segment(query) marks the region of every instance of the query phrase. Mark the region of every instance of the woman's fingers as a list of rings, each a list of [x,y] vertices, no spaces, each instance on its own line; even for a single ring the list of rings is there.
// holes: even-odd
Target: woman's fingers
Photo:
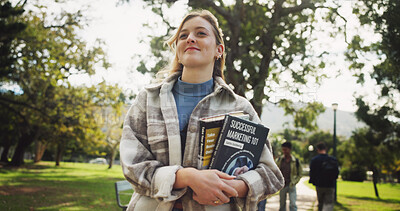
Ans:
[[[222,189],[223,195],[226,195],[227,199],[227,201],[229,201],[229,197],[236,197],[238,196],[238,192],[232,187],[226,183],[222,181],[222,183],[220,187],[221,191]]]
[[[200,170],[196,176],[191,178],[191,182],[190,187],[194,193],[192,198],[201,204],[214,205],[219,205],[224,203],[228,203],[230,197],[235,197],[239,194],[235,189],[224,182],[223,180],[232,180],[235,176],[230,176],[226,174],[216,170]]]
[[[212,170],[215,171],[218,176],[222,179],[227,179],[227,180],[231,179],[235,179],[236,178],[235,176],[231,176],[223,172],[216,170]]]

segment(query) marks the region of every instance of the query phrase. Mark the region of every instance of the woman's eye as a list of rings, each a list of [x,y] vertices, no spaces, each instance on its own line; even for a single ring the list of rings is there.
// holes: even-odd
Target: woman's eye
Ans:
[[[198,32],[199,35],[208,35],[204,32]]]
[[[180,39],[185,38],[186,38],[187,35],[185,34],[181,34],[179,37]]]

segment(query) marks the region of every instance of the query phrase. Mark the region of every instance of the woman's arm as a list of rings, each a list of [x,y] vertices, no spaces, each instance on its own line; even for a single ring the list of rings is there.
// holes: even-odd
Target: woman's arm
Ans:
[[[175,181],[175,172],[182,167],[177,165],[171,166],[165,166],[164,162],[158,158],[156,159],[156,153],[151,150],[150,143],[151,136],[148,133],[148,125],[146,105],[147,99],[147,93],[143,91],[136,97],[135,101],[127,113],[124,123],[120,146],[120,158],[124,176],[134,187],[136,193],[154,198],[161,201],[172,201],[181,197],[186,191],[186,189],[179,190],[173,190],[172,187]]]
[[[224,173],[217,170],[198,170],[194,168],[182,168],[177,171],[174,185],[174,189],[179,189],[189,187],[194,191],[193,199],[197,201],[198,203],[206,205],[219,205],[213,202],[218,200],[223,203],[228,203],[230,197],[237,197],[238,193],[236,189],[224,181],[233,181],[234,177]]]
[[[238,196],[236,197],[242,198],[247,196],[249,188],[248,187],[246,183],[242,180],[223,180],[225,183],[232,187],[238,192]]]

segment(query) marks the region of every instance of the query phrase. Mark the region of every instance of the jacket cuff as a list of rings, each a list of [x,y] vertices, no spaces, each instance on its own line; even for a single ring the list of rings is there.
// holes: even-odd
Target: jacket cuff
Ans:
[[[173,201],[177,200],[185,194],[187,190],[187,188],[180,189],[176,190],[172,189],[175,182],[176,174],[177,171],[183,167],[181,166],[175,165],[173,166],[166,166],[157,168],[157,169],[154,174],[153,178],[151,191],[152,191],[151,195],[156,199],[161,202],[162,201],[166,202]]]
[[[240,198],[236,199],[237,204],[244,210],[256,210],[256,205],[257,207],[258,200],[260,197],[264,192],[262,181],[263,181],[261,176],[260,175],[257,171],[249,171],[245,173],[238,176],[237,179],[241,179],[242,180],[247,184],[248,188],[249,188],[247,197],[245,198],[246,200]]]

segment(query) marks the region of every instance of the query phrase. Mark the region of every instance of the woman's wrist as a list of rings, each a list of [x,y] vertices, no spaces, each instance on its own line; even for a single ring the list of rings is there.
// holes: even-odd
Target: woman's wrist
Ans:
[[[197,169],[190,167],[186,168],[182,168],[177,171],[176,174],[175,182],[173,188],[176,189],[180,189],[185,188],[189,186],[192,175],[196,175],[196,171],[198,171]]]
[[[246,197],[248,193],[249,188],[248,187],[246,183],[242,180],[236,180],[239,181],[238,185],[236,191],[237,189],[239,196],[237,197]]]

